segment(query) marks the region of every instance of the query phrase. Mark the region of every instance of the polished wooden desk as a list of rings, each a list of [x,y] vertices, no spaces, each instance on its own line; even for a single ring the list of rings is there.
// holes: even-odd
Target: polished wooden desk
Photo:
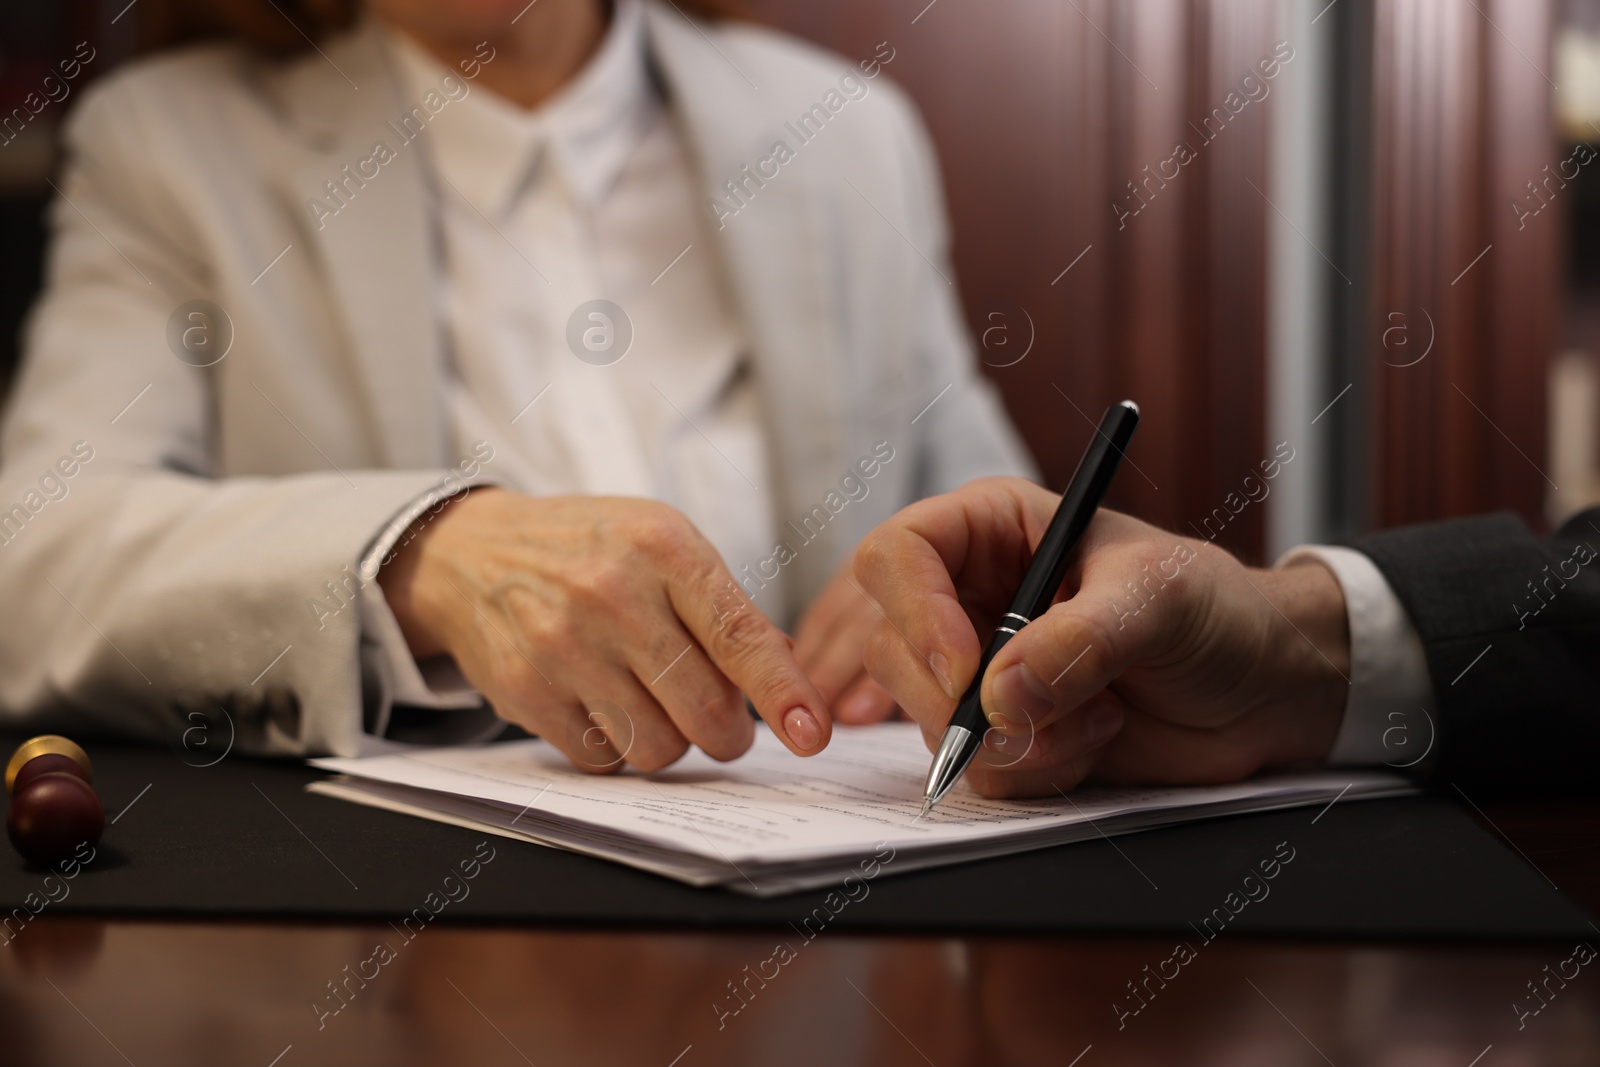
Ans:
[[[388,925],[168,922],[43,916],[0,952],[0,1064],[272,1065],[331,1064],[634,1064],[652,1067],[747,1064],[932,1065],[1050,1064],[1389,1065],[1400,1067],[1600,1064],[1600,962],[1565,983],[1549,977],[1573,951],[1570,945],[1460,945],[1324,943],[1222,938],[1204,948],[1136,1014],[1120,1017],[1113,1004],[1136,1005],[1126,986],[1173,953],[1169,939],[870,937],[824,935],[767,981],[758,976],[778,934],[609,931],[447,927],[429,928],[384,964],[369,964],[375,944],[400,940]],[[1493,806],[1481,816],[1590,913],[1600,912],[1600,802]],[[1520,1020],[1513,1004],[1534,1005],[1527,983],[1544,983],[1546,1007]]]

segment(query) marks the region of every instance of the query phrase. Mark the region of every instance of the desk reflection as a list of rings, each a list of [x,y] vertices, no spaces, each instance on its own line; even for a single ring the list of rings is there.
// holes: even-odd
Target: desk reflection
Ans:
[[[0,952],[0,1062],[24,1064],[159,1063],[220,1065],[373,1064],[637,1064],[653,1067],[733,1065],[1022,1065],[1313,1064],[1465,1067],[1492,1044],[1482,1065],[1600,1063],[1600,979],[1581,974],[1520,1028],[1511,1003],[1571,946],[1373,947],[1220,938],[1205,945],[1163,986],[1152,973],[1172,974],[1173,940],[867,937],[825,934],[806,944],[794,933],[596,932],[434,926],[408,940],[389,924],[335,925],[114,921],[44,916]],[[782,943],[792,948],[786,962],[761,967]]]

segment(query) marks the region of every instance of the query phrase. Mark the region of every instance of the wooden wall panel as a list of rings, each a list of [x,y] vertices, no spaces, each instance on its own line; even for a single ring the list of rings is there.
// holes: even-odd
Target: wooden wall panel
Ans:
[[[1189,212],[1194,317],[1188,346],[1175,356],[1200,375],[1185,398],[1189,446],[1203,449],[1198,469],[1185,473],[1192,482],[1183,512],[1200,518],[1200,531],[1208,536],[1217,527],[1204,521],[1213,514],[1226,514],[1225,499],[1241,500],[1245,476],[1261,473],[1259,464],[1271,453],[1265,438],[1267,225],[1272,189],[1267,169],[1271,106],[1270,83],[1262,83],[1269,93],[1260,102],[1248,102],[1203,149],[1197,186],[1203,197]],[[1273,53],[1273,3],[1256,0],[1214,0],[1195,6],[1197,22],[1193,35],[1191,114],[1214,116],[1219,105],[1225,114],[1242,99],[1241,82],[1249,75],[1259,76],[1258,63]],[[1251,505],[1216,540],[1256,561],[1263,554],[1265,538],[1264,509]]]
[[[1179,168],[1175,178],[1164,180],[1161,166],[1188,130],[1191,4],[1159,0],[1146,11],[1106,4],[1107,27],[1121,42],[1127,57],[1100,43],[1113,64],[1108,72],[1113,106],[1107,118],[1106,195],[1085,205],[1091,220],[1098,219],[1093,269],[1107,271],[1109,298],[1097,306],[1078,309],[1081,315],[1111,314],[1113,333],[1106,347],[1068,346],[1068,357],[1076,363],[1104,362],[1110,371],[1105,389],[1080,389],[1076,403],[1088,413],[1126,395],[1141,404],[1142,421],[1128,470],[1120,474],[1118,504],[1143,517],[1179,529],[1199,516],[1184,500],[1204,462],[1204,443],[1192,439],[1189,406],[1202,345],[1194,345],[1198,288],[1185,282],[1198,280],[1191,215],[1203,201],[1205,182],[1199,159]],[[1090,278],[1067,278],[1061,284],[1084,285]]]
[[[1513,508],[1539,525],[1547,490],[1555,487],[1548,480],[1547,388],[1548,362],[1557,340],[1564,286],[1562,246],[1569,227],[1568,203],[1557,189],[1555,204],[1522,227],[1512,204],[1527,199],[1526,183],[1543,178],[1545,165],[1557,174],[1566,151],[1559,147],[1551,119],[1553,86],[1550,82],[1554,11],[1549,3],[1524,0],[1484,0],[1483,10],[1499,29],[1484,36],[1486,237],[1496,248],[1484,261],[1490,268],[1489,320],[1484,327],[1488,353],[1484,370],[1484,410],[1525,455],[1496,436],[1486,437],[1491,447],[1485,460],[1489,494],[1480,504],[1483,508]]]
[[[1540,526],[1545,488],[1545,368],[1557,291],[1559,211],[1544,212],[1521,231],[1512,204],[1526,193],[1523,185],[1557,162],[1549,100],[1549,5],[1541,0],[1476,4],[1462,0],[1376,0],[1374,26],[1373,319],[1368,338],[1374,418],[1371,478],[1376,526],[1511,507]],[[1430,319],[1435,332],[1433,348],[1418,362],[1397,359],[1379,340],[1394,314],[1402,314],[1415,340]]]
[[[1248,105],[1208,144],[1199,123],[1272,48],[1273,0],[1075,0],[1071,5],[1002,0],[973,3],[914,0],[752,0],[757,17],[853,57],[867,56],[884,39],[898,51],[888,73],[910,91],[925,115],[940,155],[954,229],[956,271],[975,338],[1003,314],[1016,338],[1024,310],[1037,331],[1033,352],[1019,364],[989,368],[1052,486],[1063,485],[1105,405],[1128,395],[1140,401],[1146,417],[1111,502],[1170,528],[1189,531],[1217,508],[1264,456],[1266,161],[1271,99]],[[1216,540],[1250,558],[1260,558],[1264,541],[1263,512],[1250,506]],[[1168,181],[1155,172],[1181,140],[1197,154]],[[1119,221],[1115,201],[1143,208]],[[979,353],[1004,363],[1016,349]]]

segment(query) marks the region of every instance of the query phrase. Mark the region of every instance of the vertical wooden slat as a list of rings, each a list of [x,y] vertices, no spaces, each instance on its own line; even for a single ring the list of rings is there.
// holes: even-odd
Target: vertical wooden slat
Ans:
[[[1045,139],[1058,141],[1059,185],[1044,194],[1060,205],[1058,223],[1040,235],[1052,247],[1044,293],[1046,315],[1039,342],[1048,346],[1052,376],[1048,382],[1021,378],[1007,400],[1026,427],[1048,483],[1059,485],[1071,474],[1066,457],[1088,440],[1083,418],[1071,405],[1075,404],[1093,419],[1108,397],[1126,389],[1107,355],[1114,350],[1120,328],[1112,310],[1123,297],[1112,235],[1114,229],[1110,207],[1114,178],[1114,135],[1125,126],[1126,98],[1113,81],[1113,66],[1125,62],[1095,27],[1114,30],[1114,12],[1108,0],[1090,0],[1077,11],[1062,5],[1056,35],[1061,73],[1062,122],[1045,133]],[[1137,506],[1126,479],[1113,487],[1112,505],[1126,509]],[[1019,395],[1037,387],[1043,403],[1031,410],[1018,404]],[[1134,456],[1149,456],[1148,442],[1136,444]]]
[[[1121,473],[1118,502],[1146,518],[1174,527],[1182,521],[1196,454],[1186,421],[1190,383],[1184,359],[1195,354],[1186,296],[1193,274],[1186,256],[1192,247],[1189,222],[1205,176],[1199,160],[1179,169],[1175,177],[1164,180],[1159,168],[1180,140],[1195,139],[1186,129],[1190,51],[1188,37],[1191,4],[1161,1],[1135,11],[1117,4],[1115,20],[1107,25],[1127,57],[1111,49],[1110,80],[1117,103],[1107,159],[1109,196],[1100,211],[1105,219],[1105,249],[1112,272],[1113,347],[1094,354],[1111,366],[1113,391],[1141,403],[1142,421],[1131,467]],[[1104,394],[1091,400],[1101,407],[1115,398]]]
[[[1485,411],[1506,437],[1487,437],[1486,474],[1492,496],[1482,506],[1513,509],[1539,524],[1550,483],[1546,447],[1548,362],[1555,340],[1561,302],[1562,235],[1568,231],[1568,192],[1558,188],[1565,153],[1558,148],[1552,116],[1551,5],[1527,0],[1479,0],[1495,27],[1485,37],[1486,198],[1487,237],[1496,247],[1489,257],[1486,337],[1491,356],[1484,371]],[[1552,204],[1522,226],[1511,204],[1527,198],[1526,182],[1543,180],[1546,165],[1558,181]]]
[[[1260,474],[1259,464],[1268,454],[1265,434],[1267,214],[1272,211],[1268,164],[1271,94],[1252,102],[1241,88],[1244,77],[1259,74],[1257,63],[1273,51],[1273,4],[1259,0],[1213,0],[1196,6],[1203,14],[1203,32],[1196,34],[1196,70],[1203,72],[1203,94],[1192,102],[1191,110],[1204,115],[1220,104],[1228,112],[1230,99],[1248,101],[1205,151],[1206,200],[1194,212],[1192,231],[1203,247],[1202,272],[1195,282],[1204,285],[1206,321],[1194,333],[1207,339],[1200,380],[1191,396],[1203,398],[1202,405],[1189,405],[1203,413],[1204,425],[1194,439],[1205,442],[1205,462],[1195,481],[1204,491],[1190,514],[1209,515],[1232,500],[1247,499],[1242,483],[1247,476]],[[1229,525],[1217,541],[1253,561],[1260,561],[1265,545],[1265,509],[1252,503]]]

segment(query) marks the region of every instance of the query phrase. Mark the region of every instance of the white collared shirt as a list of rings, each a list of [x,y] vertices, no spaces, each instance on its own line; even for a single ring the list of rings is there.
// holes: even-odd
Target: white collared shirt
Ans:
[[[439,314],[447,357],[445,419],[458,456],[494,451],[483,473],[506,487],[535,496],[570,494],[648,497],[668,502],[688,517],[727,561],[768,556],[776,539],[765,442],[747,340],[695,193],[697,185],[690,159],[648,72],[642,9],[636,0],[620,0],[600,48],[575,79],[549,102],[528,111],[454,73],[398,31],[387,34],[407,101],[431,100],[437,110],[410,144],[423,149],[436,201]],[[453,671],[431,670],[425,685],[386,606],[374,602],[364,616],[392,669],[396,702],[436,707],[477,705]],[[771,617],[783,617],[777,582],[756,603]],[[393,534],[367,554],[388,551]],[[608,300],[622,313],[588,304]]]

